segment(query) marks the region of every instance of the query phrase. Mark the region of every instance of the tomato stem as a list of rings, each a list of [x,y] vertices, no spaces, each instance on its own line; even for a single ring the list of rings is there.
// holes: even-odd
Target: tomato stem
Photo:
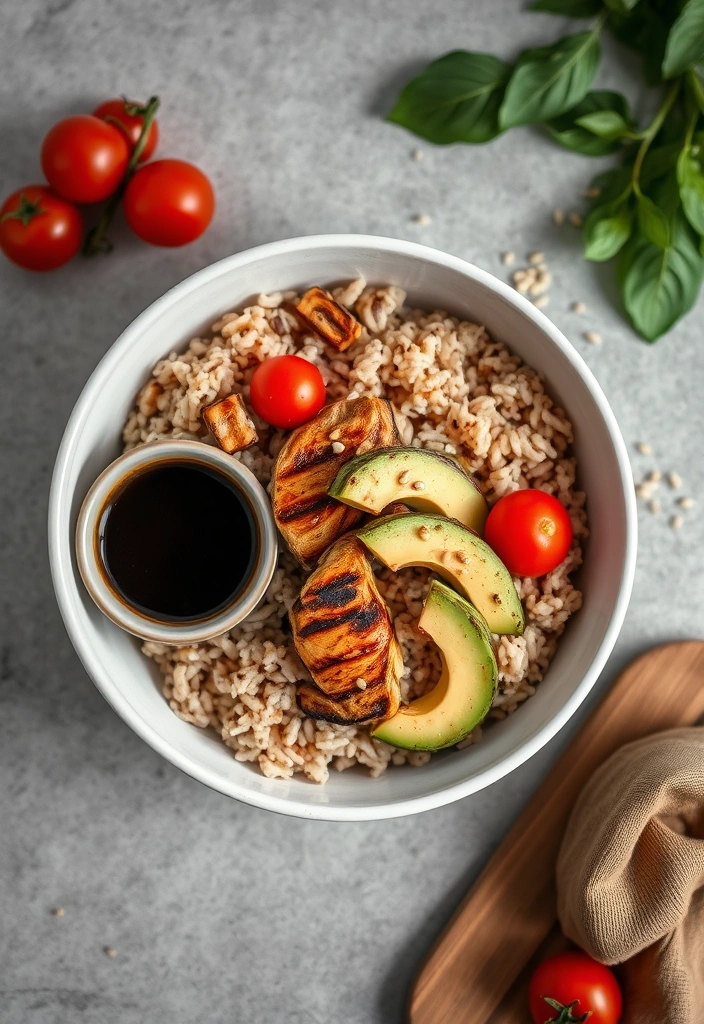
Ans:
[[[126,188],[137,167],[139,159],[145,147],[151,126],[159,107],[160,101],[158,96],[152,96],[145,108],[138,108],[138,112],[143,115],[142,129],[138,140],[133,150],[124,175],[119,187],[108,201],[102,214],[96,226],[87,235],[82,251],[84,256],[91,256],[101,253],[110,252],[112,245],[107,237],[107,232],[123,197]]]
[[[41,206],[39,200],[33,201],[28,199],[24,193],[21,192],[19,205],[16,210],[8,210],[0,219],[0,223],[12,219],[17,219],[21,221],[22,225],[26,227],[36,215],[47,212]]]
[[[577,1016],[573,1015],[573,1010],[579,1005],[579,1000],[575,1000],[568,1005],[564,1005],[557,1000],[547,996],[541,997],[553,1010],[557,1012],[557,1016],[550,1017],[544,1024],[582,1024],[592,1015],[592,1011],[587,1011],[581,1016]]]

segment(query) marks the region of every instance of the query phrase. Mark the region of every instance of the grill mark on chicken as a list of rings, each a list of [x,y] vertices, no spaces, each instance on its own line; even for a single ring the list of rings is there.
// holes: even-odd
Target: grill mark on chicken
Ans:
[[[359,574],[347,573],[337,578],[329,583],[323,584],[319,587],[311,590],[305,599],[305,606],[312,610],[322,607],[342,607],[350,603],[356,597],[358,592],[355,585],[359,580]]]
[[[300,628],[297,635],[302,639],[324,632],[333,630],[348,623],[353,623],[352,627],[355,632],[361,632],[378,622],[381,617],[381,613],[378,608],[373,611],[366,609],[351,608],[338,615],[328,619],[316,619]]]
[[[317,512],[321,512],[339,504],[334,499],[327,496],[315,497],[292,503],[287,507],[279,511],[278,517],[281,522],[287,523],[292,521]]]
[[[316,658],[311,656],[308,661],[308,665],[310,672],[320,672],[326,669],[333,668],[339,665],[349,666],[352,662],[361,662],[366,663],[370,655],[374,655],[377,652],[378,646],[377,640],[372,642],[373,643],[357,645],[353,651],[341,656],[335,655],[322,655]],[[362,672],[360,670],[355,678],[361,676]]]

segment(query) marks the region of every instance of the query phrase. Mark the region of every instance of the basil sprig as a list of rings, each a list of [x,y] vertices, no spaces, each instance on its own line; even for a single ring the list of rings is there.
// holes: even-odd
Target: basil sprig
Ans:
[[[592,21],[586,29],[520,53],[512,64],[488,54],[457,50],[433,62],[404,88],[388,119],[435,144],[488,142],[505,130],[524,125],[541,125],[559,145],[589,157],[619,153],[622,162],[592,182],[596,197],[583,225],[585,257],[593,262],[617,259],[617,274],[624,310],[638,333],[648,341],[655,341],[694,305],[704,276],[704,0],[531,0],[531,10]],[[604,27],[641,55],[644,81],[662,90],[661,102],[650,124],[640,128],[635,124],[625,98],[619,93],[592,87],[600,59],[600,36]]]

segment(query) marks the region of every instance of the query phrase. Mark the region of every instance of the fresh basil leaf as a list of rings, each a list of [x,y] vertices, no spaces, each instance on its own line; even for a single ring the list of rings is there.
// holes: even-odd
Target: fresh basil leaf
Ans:
[[[626,13],[630,11],[638,4],[639,0],[605,0],[606,5],[609,9],[618,13]]]
[[[609,28],[622,44],[639,53],[643,60],[643,74],[648,85],[654,85],[662,81],[662,63],[665,52],[665,45],[670,29],[678,14],[677,3],[667,0],[667,4],[657,7],[651,3],[641,3],[628,13],[622,14],[615,11],[609,16]]]
[[[645,188],[675,167],[682,148],[681,142],[676,142],[650,149],[647,153],[643,162],[640,173],[640,181],[641,187]]]
[[[590,18],[599,13],[602,8],[601,0],[534,0],[529,9],[533,11],[552,13],[574,18]]]
[[[599,63],[600,51],[597,33],[589,31],[566,37],[549,46],[528,50],[521,55],[507,85],[504,99],[499,112],[499,124],[503,129],[552,119],[579,103],[587,93]]]
[[[602,262],[610,259],[618,253],[630,237],[633,221],[633,211],[626,201],[616,201],[597,206],[591,211],[585,220],[583,230],[585,249],[584,255],[586,259],[597,262]]]
[[[503,96],[503,87],[510,72],[510,66],[489,54],[454,51],[429,64],[420,75],[406,85],[387,119],[402,126],[433,143],[441,145],[458,142],[481,143],[491,140],[499,133],[498,112]]]
[[[670,225],[666,214],[647,196],[641,193],[638,197],[638,223],[641,234],[656,246],[664,249],[670,245]]]
[[[681,74],[688,68],[696,64],[704,58],[704,0],[687,0],[668,35],[662,67],[663,77],[667,79],[673,78]]]
[[[704,275],[704,259],[700,253],[696,236],[680,216],[675,225],[671,245],[664,250],[638,235],[624,250],[619,262],[619,282],[625,309],[636,330],[648,341],[654,341],[669,330],[695,303]]]
[[[685,216],[694,229],[700,234],[704,234],[704,167],[702,163],[702,153],[698,146],[691,146],[682,151],[677,162],[677,178],[682,205]]]
[[[629,126],[621,115],[615,111],[607,110],[584,115],[576,119],[576,124],[602,139],[612,140],[622,138],[629,130]]]
[[[587,93],[583,100],[569,111],[549,121],[546,126],[553,138],[565,148],[587,155],[596,156],[606,155],[619,147],[618,140],[600,138],[578,124],[579,119],[587,115],[604,111],[614,111],[626,121],[630,121],[630,113],[627,100],[622,94],[607,90],[595,90]]]

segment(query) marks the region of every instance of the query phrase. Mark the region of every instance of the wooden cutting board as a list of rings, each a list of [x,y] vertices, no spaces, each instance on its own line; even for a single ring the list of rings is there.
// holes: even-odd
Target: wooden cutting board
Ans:
[[[410,1024],[529,1024],[526,990],[532,968],[549,954],[567,946],[557,924],[554,873],[559,847],[574,800],[595,769],[623,744],[663,729],[694,724],[704,715],[704,641],[669,643],[646,652],[625,670],[576,735],[500,845],[430,953],[412,988],[409,1007]]]

